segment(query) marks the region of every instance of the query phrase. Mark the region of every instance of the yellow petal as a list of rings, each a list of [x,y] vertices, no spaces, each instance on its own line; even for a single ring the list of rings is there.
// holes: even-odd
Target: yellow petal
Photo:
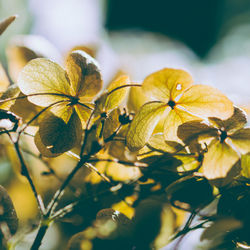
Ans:
[[[40,95],[36,96],[28,97],[29,101],[37,105],[45,107],[49,105],[58,101],[68,99],[64,95],[70,95],[70,86],[68,81],[66,77],[66,73],[61,66],[47,59],[42,58],[38,58],[31,61],[25,66],[19,75],[18,80],[18,85],[21,91],[26,95],[42,93],[47,93],[44,95]]]
[[[195,116],[185,111],[180,109],[177,107],[176,106],[173,110],[172,108],[165,120],[164,127],[164,136],[165,140],[174,141],[175,141],[179,142],[180,140],[177,135],[177,131],[179,126],[184,123],[190,121],[200,119]]]
[[[84,128],[85,128],[87,120],[88,120],[92,111],[92,110],[82,105],[78,104],[77,104],[74,106],[77,113],[81,121],[83,129]]]
[[[138,112],[142,105],[151,100],[150,99],[150,98],[146,96],[142,89],[142,87],[131,87],[130,90],[128,98],[127,106],[128,106],[129,111]]]
[[[203,163],[202,165],[203,169],[204,176],[210,179],[225,178],[231,169],[234,164],[238,161],[239,157],[237,153],[227,144],[225,143],[221,143],[221,142],[217,140],[213,140],[210,145],[206,154],[205,152]]]
[[[204,85],[194,85],[188,89],[181,97],[178,102],[179,104],[190,112],[199,116],[204,117],[217,117],[221,119],[226,119],[233,115],[234,110],[232,102],[224,95],[218,90],[212,87]]]
[[[10,110],[17,115],[22,118],[22,121],[26,123],[27,122],[33,118],[36,114],[42,110],[42,108],[35,105],[28,101],[27,98],[20,98],[22,99],[17,99],[14,104],[11,108]],[[43,115],[44,114],[41,114],[38,119],[31,123],[33,124],[30,125],[36,125],[40,122],[39,121]],[[18,96],[18,97],[22,97],[24,96],[21,92]],[[20,93],[20,90],[19,91]]]
[[[113,81],[111,83],[108,87],[108,89],[107,89],[109,93],[106,100],[105,105],[105,109],[107,110],[111,110],[117,107],[123,102],[126,97],[128,92],[129,92],[129,87],[126,87],[118,89],[117,88],[125,85],[129,85],[130,84],[130,80],[128,76],[127,75],[124,75],[120,76]]]
[[[132,151],[134,151],[138,150],[144,146],[149,139],[152,134],[154,129],[158,122],[161,116],[166,108],[166,106],[160,102],[151,102],[143,105],[139,111],[135,116],[132,122],[127,135],[126,139],[128,148]]]
[[[163,152],[173,153],[182,148],[184,147],[180,144],[176,142],[169,142],[165,141],[164,136],[162,133],[158,133],[153,135],[152,135],[147,144],[148,147],[154,150],[160,151]]]
[[[143,90],[147,96],[152,97],[156,99],[164,102],[168,102],[170,100],[168,99],[174,100],[179,94],[183,93],[186,89],[190,87],[193,81],[192,77],[186,72],[182,70],[181,70],[165,68],[152,74],[147,77],[142,84]]]
[[[9,17],[4,20],[0,22],[0,35],[2,35],[2,34],[7,28],[16,18],[18,16],[11,16]]]
[[[239,153],[245,154],[249,152],[250,152],[250,128],[243,128],[237,131],[232,135],[230,137],[234,146],[241,152]]]
[[[119,109],[115,109],[110,113],[109,113],[108,117],[104,120],[103,129],[103,138],[106,139],[112,135],[116,130],[119,126],[120,124],[119,119],[120,111]]]
[[[96,95],[100,90],[102,86],[102,79],[100,71],[99,66],[95,59],[93,58],[85,52],[80,50],[71,52],[67,58],[66,63],[66,68],[67,74],[70,80],[71,85],[73,89],[73,95],[91,97]]]
[[[134,167],[124,166],[124,165],[113,162],[110,162],[106,164],[106,168],[105,171],[106,175],[112,178],[112,180],[117,181],[125,181],[134,180],[140,177],[141,173],[138,167]]]

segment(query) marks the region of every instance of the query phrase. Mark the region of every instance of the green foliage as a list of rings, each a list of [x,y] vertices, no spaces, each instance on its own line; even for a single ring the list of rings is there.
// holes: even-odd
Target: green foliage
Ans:
[[[210,240],[212,245],[222,246],[227,245],[250,244],[246,235],[250,225],[249,212],[249,176],[250,128],[244,128],[247,121],[246,115],[240,108],[234,107],[231,101],[217,89],[204,85],[193,85],[191,76],[186,71],[166,68],[149,75],[141,84],[134,84],[126,74],[120,73],[106,88],[102,90],[102,74],[97,61],[84,50],[72,50],[66,57],[65,68],[47,58],[28,57],[20,62],[12,54],[10,66],[25,64],[18,76],[14,73],[12,78],[18,81],[11,85],[6,77],[0,78],[0,137],[1,143],[0,160],[6,153],[8,160],[12,163],[15,175],[21,180],[26,179],[37,203],[37,215],[33,214],[31,220],[40,227],[32,245],[32,249],[38,249],[49,226],[59,219],[72,228],[68,234],[68,249],[158,249],[196,229],[205,228],[201,238]],[[11,236],[17,229],[17,217],[11,200],[5,190],[1,190],[1,237],[5,239],[5,244],[19,244],[19,239]],[[2,223],[8,226],[10,234],[3,232]],[[195,217],[201,221],[194,227],[192,222]],[[183,213],[191,214],[185,224]],[[1,68],[1,75],[6,76],[6,72]],[[212,209],[218,201],[218,210]],[[25,234],[24,230],[20,229],[20,234]]]

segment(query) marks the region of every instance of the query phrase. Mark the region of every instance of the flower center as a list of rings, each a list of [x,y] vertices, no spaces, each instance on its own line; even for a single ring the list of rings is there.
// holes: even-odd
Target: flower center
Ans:
[[[172,108],[170,109],[174,109],[175,104],[176,105],[175,101],[169,100],[167,104]]]
[[[70,105],[74,105],[78,103],[79,102],[79,98],[77,97],[71,97],[71,100]]]
[[[228,136],[226,131],[222,130],[220,130],[220,139],[221,143],[223,143],[227,137]]]

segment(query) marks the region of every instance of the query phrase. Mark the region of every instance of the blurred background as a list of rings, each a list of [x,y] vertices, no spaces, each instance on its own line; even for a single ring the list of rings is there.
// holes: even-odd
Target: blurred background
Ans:
[[[140,81],[147,75],[156,70],[166,67],[182,68],[188,70],[193,76],[196,82],[216,86],[229,96],[237,104],[244,105],[247,110],[250,91],[249,87],[250,72],[249,68],[250,56],[250,2],[246,0],[212,0],[206,1],[192,0],[188,1],[182,0],[175,1],[165,0],[157,0],[153,2],[148,0],[24,0],[0,0],[0,19],[12,14],[18,14],[20,18],[2,36],[0,44],[1,61],[5,60],[5,47],[16,34],[29,34],[40,35],[47,40],[58,50],[58,54],[65,55],[73,46],[84,45],[91,46],[97,50],[97,57],[103,70],[105,82],[110,80],[116,70],[121,69],[128,72],[134,81]]]
[[[146,76],[155,71],[165,67],[181,68],[188,71],[193,76],[195,83],[208,84],[216,87],[226,94],[236,104],[243,108],[250,115],[250,0],[209,0],[205,1],[195,0],[153,0],[15,0],[0,0],[0,20],[14,14],[18,14],[18,18],[0,38],[0,56],[1,62],[5,68],[11,70],[6,58],[11,59],[10,47],[22,44],[40,52],[50,58],[60,63],[69,51],[76,46],[87,46],[94,51],[102,69],[105,83],[108,83],[119,70],[127,72],[133,81],[141,82]],[[25,196],[29,209],[26,214],[21,215],[26,219],[34,215],[35,204],[28,186],[23,187],[20,181],[20,187],[9,188],[12,199],[21,207]],[[3,184],[9,177],[9,167],[2,162],[0,172],[0,183]],[[188,248],[184,240],[185,249],[194,249],[193,241],[197,245],[197,237],[188,237]],[[52,227],[48,236],[55,240],[47,242],[54,242],[59,235],[56,229]],[[54,249],[51,243],[43,249]],[[15,83],[15,76],[11,79]],[[22,191],[24,196],[19,197]]]

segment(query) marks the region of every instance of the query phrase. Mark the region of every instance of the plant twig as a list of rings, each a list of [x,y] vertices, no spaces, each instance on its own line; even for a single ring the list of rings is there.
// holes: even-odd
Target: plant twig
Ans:
[[[27,167],[22,154],[19,147],[19,143],[18,139],[15,143],[12,139],[18,158],[21,165],[21,174],[26,177],[30,185],[36,199],[41,215],[44,215],[45,213],[45,209],[43,201],[40,195],[38,194],[34,184],[30,175]]]

